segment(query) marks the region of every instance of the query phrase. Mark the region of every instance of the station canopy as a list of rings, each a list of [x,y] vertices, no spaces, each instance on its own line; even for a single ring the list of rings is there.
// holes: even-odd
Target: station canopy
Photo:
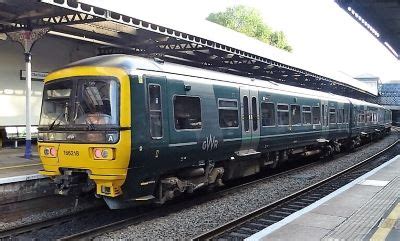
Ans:
[[[170,26],[157,24],[150,22],[126,12],[113,10],[111,5],[104,8],[87,3],[70,0],[0,0],[0,34],[3,33],[44,28],[50,28],[49,34],[61,37],[94,43],[99,45],[99,54],[123,53],[147,57],[155,57],[171,62],[239,75],[271,81],[363,99],[374,97],[377,94],[366,85],[340,72],[334,72],[327,68],[306,63],[296,58],[291,54],[210,22],[206,21],[196,26]]]
[[[364,27],[386,47],[396,58],[400,60],[400,1],[398,0],[348,0],[336,0],[337,4]]]

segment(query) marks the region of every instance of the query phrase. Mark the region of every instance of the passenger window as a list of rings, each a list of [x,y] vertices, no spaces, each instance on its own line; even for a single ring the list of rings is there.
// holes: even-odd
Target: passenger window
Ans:
[[[320,107],[312,107],[312,122],[313,120],[312,124],[321,124],[321,116]]]
[[[286,105],[278,104],[277,107],[278,121],[278,125],[289,125],[289,109],[288,105]]]
[[[248,98],[249,97],[245,96],[243,98],[243,113],[244,125],[244,129],[247,133],[249,130],[249,115],[248,102]]]
[[[306,125],[310,125],[312,123],[311,120],[312,117],[310,116],[312,115],[311,112],[311,107],[307,106],[303,106],[302,108],[303,118],[303,124]]]
[[[292,125],[296,125],[301,124],[301,120],[300,107],[299,105],[291,105],[291,123]]]
[[[162,125],[162,120],[161,99],[161,88],[159,85],[149,84],[148,87],[149,113],[150,111],[150,129],[151,137],[154,138],[160,138],[163,136]]]
[[[238,104],[236,100],[221,100],[221,98],[218,102],[219,116],[219,124],[221,128],[223,128],[238,127],[239,123],[238,118]]]
[[[329,115],[329,123],[332,124],[336,124],[336,109],[334,108],[330,108]]]
[[[360,110],[358,116],[358,123],[365,123],[365,119],[364,110]]]
[[[262,126],[275,126],[275,108],[274,103],[268,103],[262,102],[264,103],[261,103],[262,122]]]
[[[258,128],[258,120],[257,101],[256,97],[252,97],[252,111],[253,127],[253,131],[256,131]]]
[[[201,113],[200,97],[178,96],[174,96],[174,117],[175,127],[177,130],[190,129],[201,129],[202,126]]]

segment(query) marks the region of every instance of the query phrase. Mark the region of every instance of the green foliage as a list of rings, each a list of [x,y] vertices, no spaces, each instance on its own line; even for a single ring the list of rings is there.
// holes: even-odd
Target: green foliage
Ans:
[[[264,23],[260,12],[253,8],[247,7],[242,5],[238,5],[240,6],[231,7],[222,12],[208,14],[207,20],[221,25],[259,40],[266,43],[285,50],[291,52],[292,48],[287,42],[285,35],[282,31],[273,31],[269,26]]]

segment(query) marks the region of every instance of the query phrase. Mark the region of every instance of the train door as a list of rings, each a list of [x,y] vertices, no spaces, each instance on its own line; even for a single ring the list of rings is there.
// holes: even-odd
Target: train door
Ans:
[[[147,99],[148,122],[149,124],[150,141],[154,147],[160,146],[164,143],[167,143],[169,135],[168,130],[168,114],[166,110],[167,105],[166,98],[167,94],[166,85],[166,78],[157,76],[145,76],[146,83]]]
[[[329,134],[329,124],[328,120],[329,118],[329,114],[328,101],[327,100],[322,100],[321,103],[321,129],[322,135],[320,136],[327,139]]]
[[[241,87],[240,90],[241,112],[242,134],[242,138],[241,155],[249,155],[259,153],[256,151],[259,142],[260,134],[259,102],[258,95],[258,90],[255,90],[244,87]]]

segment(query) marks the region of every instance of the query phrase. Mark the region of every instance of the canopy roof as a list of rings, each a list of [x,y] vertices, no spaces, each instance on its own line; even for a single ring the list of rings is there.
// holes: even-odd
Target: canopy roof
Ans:
[[[398,59],[400,59],[400,1],[396,0],[379,0],[381,1],[373,0],[336,0],[337,4],[342,8],[365,28],[374,36]]]
[[[288,53],[212,23],[205,22],[199,26],[164,26],[156,24],[131,16],[127,13],[121,14],[112,9],[106,9],[70,0],[0,0],[0,34],[14,31],[47,27],[51,29],[49,34],[91,42],[100,46],[100,54],[123,53],[148,57],[157,57],[169,62],[173,62],[183,64],[272,81],[359,98],[366,98],[376,95],[368,86],[348,76],[305,63]]]

